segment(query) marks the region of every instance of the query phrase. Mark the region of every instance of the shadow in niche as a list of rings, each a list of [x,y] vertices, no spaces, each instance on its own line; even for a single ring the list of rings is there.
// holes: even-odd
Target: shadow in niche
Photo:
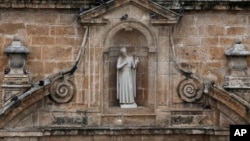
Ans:
[[[109,107],[119,107],[119,100],[117,100],[117,91],[116,87],[117,83],[117,71],[116,66],[118,57],[120,54],[120,48],[122,47],[126,47],[128,54],[133,56],[138,57],[140,62],[138,63],[136,71],[136,96],[135,101],[139,107],[140,106],[147,107],[148,105],[148,51],[149,51],[148,47],[148,43],[146,37],[139,31],[138,30],[128,26],[124,28],[123,28],[114,35],[110,42],[109,48],[108,59],[109,68],[108,74],[109,80],[108,84],[109,92]]]

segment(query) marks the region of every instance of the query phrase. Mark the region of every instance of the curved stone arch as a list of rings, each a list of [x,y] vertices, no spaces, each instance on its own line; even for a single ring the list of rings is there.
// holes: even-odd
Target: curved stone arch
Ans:
[[[213,108],[217,110],[222,114],[224,115],[234,123],[230,123],[232,124],[246,124],[250,122],[250,116],[249,111],[250,108],[248,102],[247,104],[235,97],[233,93],[229,93],[226,91],[214,86],[212,90],[206,95],[208,97],[209,101],[209,103],[207,103],[213,107]]]
[[[40,90],[35,92],[31,95],[30,96],[25,98],[24,100],[17,104],[18,108],[13,107],[13,109],[12,109],[3,115],[0,116],[0,128],[4,128],[6,126],[14,126],[13,122],[13,119],[16,124],[18,120],[19,119],[16,119],[18,115],[21,115],[21,118],[23,118],[28,115],[27,112],[24,111],[29,110],[29,107],[33,107],[31,106],[36,103],[40,100],[44,98],[44,97],[48,95],[48,94],[47,90]],[[13,125],[11,125],[12,123]],[[23,113],[24,112],[26,113]]]
[[[144,63],[143,62],[145,68],[152,68],[152,64],[149,62],[155,62],[157,58],[156,47],[157,49],[157,40],[155,35],[153,31],[148,25],[134,19],[130,19],[117,23],[112,26],[104,33],[104,37],[102,41],[104,50],[103,55],[103,59],[102,63],[103,69],[102,74],[103,78],[103,82],[109,82],[103,84],[102,88],[104,93],[102,99],[103,109],[103,113],[108,114],[116,112],[108,107],[112,107],[119,111],[120,109],[116,109],[117,105],[118,107],[117,101],[114,100],[115,94],[115,88],[116,88],[114,79],[116,78],[115,73],[111,72],[110,68],[114,67],[116,57],[119,55],[119,49],[120,45],[116,46],[115,43],[113,47],[112,43],[116,40],[113,38],[124,34],[119,34],[126,28],[135,30],[137,34],[138,32],[144,39],[144,44],[136,46],[132,45],[124,46],[130,48],[130,53],[136,53]],[[155,111],[155,101],[157,95],[148,93],[156,93],[156,76],[157,74],[153,71],[149,69],[141,69],[138,74],[142,73],[145,77],[138,77],[138,81],[142,81],[145,83],[140,83],[140,88],[139,86],[138,92],[146,95],[144,99],[140,99],[140,97],[136,97],[136,101],[138,106],[145,107],[142,113],[146,113],[146,111],[150,109],[154,109],[154,110],[150,111],[153,115]],[[152,80],[150,83],[153,83],[153,85],[149,85],[148,79]],[[146,90],[141,91],[145,86]],[[131,111],[128,111],[127,114],[131,114]],[[156,67],[158,66],[153,66]]]
[[[155,37],[151,31],[147,26],[142,23],[138,21],[133,20],[129,20],[127,21],[126,21],[119,23],[113,27],[111,28],[113,29],[108,30],[108,31],[103,41],[105,49],[106,48],[108,48],[110,44],[110,42],[112,38],[113,37],[122,29],[124,29],[126,27],[131,27],[137,30],[143,34],[146,38],[148,43],[148,47],[151,48],[156,48],[156,39],[153,37]]]

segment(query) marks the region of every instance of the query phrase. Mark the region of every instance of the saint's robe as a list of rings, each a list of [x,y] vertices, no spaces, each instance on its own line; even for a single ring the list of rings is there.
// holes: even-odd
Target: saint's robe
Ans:
[[[131,104],[135,103],[134,97],[135,99],[136,95],[136,65],[132,56],[126,56],[124,57],[120,56],[119,58],[118,56],[117,69],[117,99],[119,99],[119,103],[122,104]]]

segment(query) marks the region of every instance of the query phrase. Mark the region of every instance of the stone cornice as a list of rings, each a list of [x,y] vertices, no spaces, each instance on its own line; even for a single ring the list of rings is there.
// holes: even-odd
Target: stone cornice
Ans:
[[[0,8],[23,8],[40,9],[78,9],[80,8],[89,9],[99,5],[100,4],[96,3],[92,0],[0,0]]]
[[[175,0],[177,1],[171,0],[152,0],[165,7],[171,9],[176,9],[195,10],[249,10],[250,8],[250,1],[248,0]]]
[[[49,136],[65,136],[69,135],[73,136],[78,135],[161,135],[159,134],[166,135],[179,135],[183,134],[188,135],[205,135],[224,136],[228,136],[230,131],[226,128],[210,127],[158,127],[160,128],[152,127],[89,127],[73,128],[67,127],[69,128],[48,128],[44,127],[44,128],[17,130],[1,130],[0,133],[0,137],[14,137],[12,136],[19,137],[28,136],[32,137]]]
[[[169,9],[177,9],[196,10],[250,10],[250,1],[248,0],[151,0]],[[97,3],[93,0],[40,0],[0,0],[0,8],[21,8],[42,9],[80,9],[78,8],[90,9],[99,5],[98,3]]]

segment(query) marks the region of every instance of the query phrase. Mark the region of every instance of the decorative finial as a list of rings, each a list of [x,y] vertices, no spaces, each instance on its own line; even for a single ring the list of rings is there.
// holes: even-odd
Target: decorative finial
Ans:
[[[236,39],[236,44],[241,44],[242,42],[242,40],[240,39]]]
[[[20,41],[20,40],[19,36],[15,35],[17,36],[14,36],[13,40],[16,41]]]

